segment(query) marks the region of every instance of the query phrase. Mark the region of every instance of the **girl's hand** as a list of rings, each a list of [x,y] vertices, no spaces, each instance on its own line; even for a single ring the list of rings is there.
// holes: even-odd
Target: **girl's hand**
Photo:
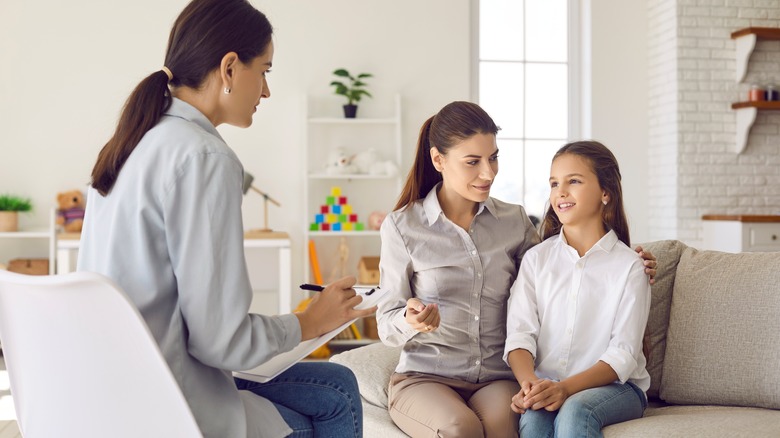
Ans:
[[[512,397],[510,407],[512,411],[516,413],[521,414],[525,413],[526,409],[524,405],[526,395],[530,393],[533,383],[529,381],[525,380],[520,383],[521,387],[520,391]],[[537,383],[541,380],[536,380]]]
[[[548,411],[554,411],[558,410],[570,395],[565,386],[560,382],[544,379],[532,385],[531,390],[525,397],[522,405],[526,409],[538,410],[543,408]]]
[[[650,278],[650,283],[652,286],[655,282],[654,276],[655,277],[657,273],[656,269],[657,265],[656,257],[649,251],[643,250],[642,246],[638,246],[635,250],[642,259],[645,267],[645,272]]]
[[[408,324],[417,331],[424,333],[429,333],[437,329],[440,323],[440,317],[438,305],[434,303],[426,305],[416,298],[410,298],[407,302],[406,306],[405,319]]]

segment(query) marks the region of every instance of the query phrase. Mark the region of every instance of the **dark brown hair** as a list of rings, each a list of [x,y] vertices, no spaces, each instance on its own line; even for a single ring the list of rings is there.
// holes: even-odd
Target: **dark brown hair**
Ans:
[[[435,147],[441,155],[445,155],[455,145],[477,134],[496,134],[500,129],[486,112],[478,105],[470,102],[456,101],[445,106],[435,115],[426,120],[421,128],[413,165],[409,172],[403,189],[394,210],[408,207],[414,202],[425,197],[436,184],[442,181],[442,176],[435,168],[431,160],[430,151],[431,147]]]
[[[623,206],[621,180],[621,175],[617,161],[611,151],[604,145],[596,141],[577,141],[565,145],[556,152],[553,161],[564,154],[570,154],[578,156],[589,162],[592,170],[597,177],[600,186],[609,196],[610,200],[602,210],[602,220],[606,230],[613,230],[619,239],[628,246],[630,246],[629,228]],[[544,239],[559,233],[562,225],[554,211],[551,204],[545,214],[542,226],[542,234]]]
[[[160,70],[149,75],[138,84],[125,103],[114,134],[101,150],[92,172],[91,186],[104,196],[110,192],[124,164],[144,135],[157,124],[172,102],[169,88],[182,86],[198,89],[203,85],[209,73],[220,66],[222,58],[229,52],[236,52],[241,63],[249,63],[255,58],[262,55],[268,47],[272,37],[272,27],[266,16],[256,9],[247,0],[194,0],[185,7],[174,24],[169,37],[164,64],[174,76],[170,82],[166,73]]]

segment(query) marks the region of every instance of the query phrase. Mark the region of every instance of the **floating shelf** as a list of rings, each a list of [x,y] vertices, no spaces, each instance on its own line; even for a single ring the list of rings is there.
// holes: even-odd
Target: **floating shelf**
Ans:
[[[751,27],[734,31],[730,37],[736,41],[736,83],[741,83],[746,75],[750,57],[755,47],[757,39],[774,40],[780,40],[780,28]],[[732,104],[732,109],[737,111],[736,138],[735,151],[738,155],[746,148],[749,133],[755,121],[758,110],[780,110],[780,102],[758,101],[760,102],[738,102]]]
[[[746,146],[750,130],[755,121],[758,110],[780,110],[780,101],[748,101],[732,103],[731,108],[737,111],[736,130],[736,137],[735,152],[738,154],[744,151]]]
[[[780,29],[776,28],[756,27],[750,27],[736,31],[731,34],[731,38],[735,40],[736,44],[736,81],[739,83],[743,81],[747,72],[748,62],[753,51],[758,38],[769,40],[780,40]]]

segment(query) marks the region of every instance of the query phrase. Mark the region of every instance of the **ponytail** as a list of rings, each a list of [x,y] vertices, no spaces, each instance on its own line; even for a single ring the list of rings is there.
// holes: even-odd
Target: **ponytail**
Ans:
[[[242,63],[247,64],[264,53],[270,45],[273,29],[266,16],[255,8],[246,0],[192,0],[179,15],[173,26],[169,37],[163,69],[148,76],[133,91],[125,104],[114,134],[101,151],[92,172],[91,186],[105,197],[112,189],[125,162],[147,132],[157,124],[173,102],[170,89],[186,87],[196,90],[200,89],[206,80],[209,73],[220,67],[221,60],[227,53],[235,52]]]
[[[92,171],[92,180],[91,184],[101,195],[106,196],[115,184],[119,173],[128,158],[145,134],[158,123],[164,113],[170,107],[171,99],[168,87],[169,77],[165,71],[161,70],[148,76],[136,87],[127,100],[124,107],[114,134],[101,150],[96,163]]]
[[[413,165],[409,172],[406,182],[394,210],[405,209],[414,202],[425,197],[430,190],[438,183],[442,180],[441,174],[434,168],[430,155],[431,144],[430,143],[430,129],[435,115],[426,120],[421,128]]]

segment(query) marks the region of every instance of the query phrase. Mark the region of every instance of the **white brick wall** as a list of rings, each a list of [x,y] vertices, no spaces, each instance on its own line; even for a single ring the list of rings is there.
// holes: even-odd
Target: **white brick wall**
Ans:
[[[648,2],[649,13],[650,149],[649,155],[650,177],[649,203],[651,210],[649,233],[651,239],[676,238],[695,246],[702,246],[701,216],[705,214],[780,214],[780,112],[760,111],[750,134],[746,149],[740,155],[734,152],[736,137],[736,114],[730,107],[731,102],[745,100],[751,84],[780,86],[780,41],[759,41],[750,60],[746,80],[740,84],[735,83],[735,42],[729,37],[732,31],[751,26],[780,27],[780,0],[665,0]]]

